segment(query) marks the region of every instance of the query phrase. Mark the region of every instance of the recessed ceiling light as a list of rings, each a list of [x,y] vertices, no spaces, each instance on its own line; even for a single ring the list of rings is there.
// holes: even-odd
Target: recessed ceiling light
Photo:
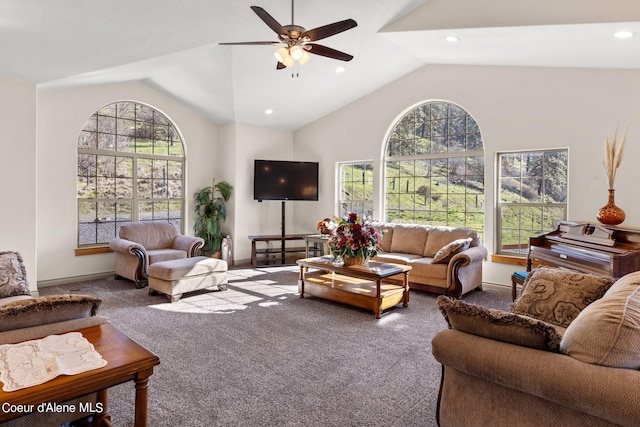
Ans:
[[[459,38],[454,36],[449,36],[445,38],[446,41],[454,43],[454,42],[458,42],[459,40]]]
[[[335,70],[336,73],[341,73],[345,71],[346,70],[345,67],[339,66],[341,67],[337,67]]]
[[[268,115],[272,114],[274,111],[271,109],[267,109],[266,111],[265,109],[265,114]]]
[[[613,34],[617,38],[628,38],[634,36],[634,33],[630,31],[619,31]]]

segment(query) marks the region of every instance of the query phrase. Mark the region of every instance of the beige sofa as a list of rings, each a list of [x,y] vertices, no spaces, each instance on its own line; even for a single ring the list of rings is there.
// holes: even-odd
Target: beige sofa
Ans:
[[[482,273],[483,261],[487,254],[487,249],[481,245],[477,232],[466,228],[407,224],[375,223],[373,225],[380,236],[379,243],[382,249],[372,260],[410,265],[412,269],[409,274],[410,288],[459,297],[473,290],[482,288]]]
[[[586,292],[581,275],[570,272],[545,273],[546,277],[540,277],[525,286],[524,295],[512,305],[510,312],[486,309],[442,296],[438,297],[439,306],[450,327],[436,334],[432,341],[433,357],[442,364],[442,378],[437,410],[437,420],[439,426],[561,426],[565,427],[618,426],[639,426],[640,417],[640,272],[632,273],[618,280],[602,298],[597,298],[609,284],[597,285]],[[560,298],[550,295],[550,288],[558,289],[566,285],[567,292]]]
[[[181,235],[172,224],[157,222],[136,222],[121,226],[118,237],[110,240],[110,247],[115,253],[115,263],[114,270],[116,278],[123,277],[133,281],[138,289],[146,286],[148,278],[148,266],[154,263],[171,260],[182,259],[196,256],[204,244],[204,240],[198,237]]]
[[[102,324],[108,323],[107,319],[96,314],[102,300],[95,297],[84,295],[58,295],[33,298],[30,293],[24,263],[19,253],[10,251],[0,252],[0,345],[17,343],[42,338],[51,335],[65,333]],[[62,412],[31,413],[1,424],[5,426],[58,426],[91,415],[87,412],[76,411],[70,412]],[[91,407],[95,407],[97,396],[95,392],[67,402],[60,402],[79,409],[80,402],[92,403]]]

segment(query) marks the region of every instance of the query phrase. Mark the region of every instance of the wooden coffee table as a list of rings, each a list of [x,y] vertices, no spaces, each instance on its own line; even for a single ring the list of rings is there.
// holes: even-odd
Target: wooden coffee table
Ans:
[[[110,323],[78,330],[95,348],[108,363],[104,367],[74,375],[62,375],[43,384],[26,388],[12,392],[5,392],[0,389],[0,402],[9,402],[13,405],[38,405],[44,402],[62,403],[94,392],[98,393],[98,402],[102,403],[102,413],[96,415],[93,425],[102,426],[111,426],[110,418],[107,412],[107,388],[132,380],[135,384],[135,427],[143,427],[147,425],[148,391],[148,381],[153,372],[153,367],[160,363],[158,357],[132,340]],[[0,423],[27,414],[18,412],[8,412],[0,411]]]
[[[297,263],[300,267],[299,288],[300,298],[304,298],[305,293],[338,302],[362,308],[371,310],[375,313],[376,319],[380,319],[382,311],[402,302],[404,307],[408,307],[409,297],[408,274],[411,269],[411,266],[371,261],[365,266],[354,266],[334,265],[332,256],[299,259]],[[314,274],[308,274],[309,268],[317,270]]]

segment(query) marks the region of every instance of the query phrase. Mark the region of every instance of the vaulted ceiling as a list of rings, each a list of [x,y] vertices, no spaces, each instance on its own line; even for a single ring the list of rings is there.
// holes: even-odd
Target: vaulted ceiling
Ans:
[[[308,63],[293,70],[299,77],[292,77],[292,69],[275,70],[274,46],[219,46],[220,42],[277,40],[276,35],[249,7],[253,5],[262,7],[282,25],[291,24],[291,0],[106,0],[101,2],[81,0],[3,0],[0,4],[0,76],[32,82],[44,89],[127,81],[141,81],[193,108],[216,123],[234,121],[293,130],[305,125],[417,69],[430,64],[467,64],[640,69],[640,2],[632,0],[299,0],[295,2],[295,24],[309,29],[350,18],[357,21],[358,27],[320,41],[324,45],[354,55],[353,61],[344,62],[313,55]],[[619,30],[633,31],[635,37],[617,38],[612,35]],[[345,72],[336,73],[337,66],[345,66]],[[447,37],[457,37],[457,42],[447,41]]]

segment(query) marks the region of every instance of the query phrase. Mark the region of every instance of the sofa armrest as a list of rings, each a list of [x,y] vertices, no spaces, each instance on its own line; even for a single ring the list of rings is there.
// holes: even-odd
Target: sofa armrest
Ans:
[[[436,334],[432,340],[432,351],[435,359],[445,367],[443,373],[446,377],[446,369],[450,368],[514,390],[552,402],[556,404],[601,418],[620,425],[629,425],[630,420],[640,420],[640,371],[636,370],[607,367],[585,363],[566,355],[529,348],[477,336],[459,331],[447,329]],[[505,411],[509,408],[510,402],[505,402]]]
[[[454,255],[451,259],[449,263],[450,267],[456,264],[466,265],[474,262],[478,261],[482,262],[488,255],[488,251],[486,247],[482,246],[475,246],[467,249]]]
[[[204,242],[203,238],[179,234],[181,235],[177,235],[173,242],[172,248],[182,250],[186,252],[188,257],[193,257],[197,255],[199,250],[204,246]]]

